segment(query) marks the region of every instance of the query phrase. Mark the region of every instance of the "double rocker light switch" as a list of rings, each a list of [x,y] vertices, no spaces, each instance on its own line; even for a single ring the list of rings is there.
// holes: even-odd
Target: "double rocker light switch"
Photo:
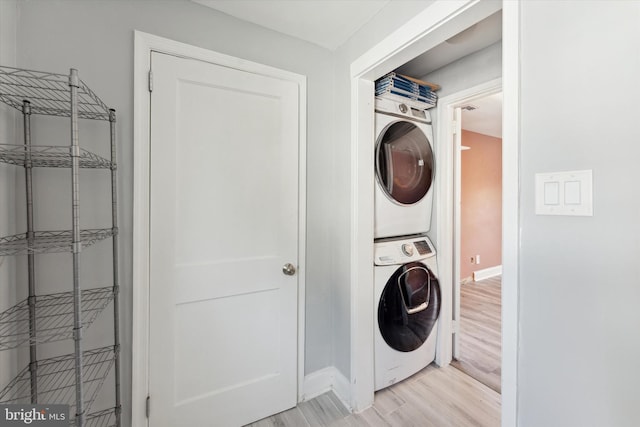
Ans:
[[[577,171],[546,173],[540,173],[536,174],[536,214],[541,215],[562,215],[585,216],[593,216],[592,185],[592,170]]]

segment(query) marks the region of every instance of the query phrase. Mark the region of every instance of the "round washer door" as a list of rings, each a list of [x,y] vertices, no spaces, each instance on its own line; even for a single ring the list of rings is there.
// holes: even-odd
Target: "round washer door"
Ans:
[[[386,127],[380,135],[376,145],[376,175],[379,184],[387,196],[393,201],[402,205],[410,205],[419,202],[427,193],[432,186],[434,167],[434,158],[431,145],[425,134],[414,123],[402,120],[393,123]]]
[[[383,338],[388,345],[398,351],[409,352],[417,349],[427,340],[437,320],[441,304],[441,294],[438,280],[427,266],[419,262],[413,262],[401,266],[394,273],[387,282],[380,298],[378,309],[378,327]]]

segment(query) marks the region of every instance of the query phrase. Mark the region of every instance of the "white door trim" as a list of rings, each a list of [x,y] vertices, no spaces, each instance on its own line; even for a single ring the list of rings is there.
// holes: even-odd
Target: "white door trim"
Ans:
[[[503,1],[503,73],[502,77],[503,97],[503,146],[502,151],[503,173],[502,208],[502,264],[503,268],[502,279],[502,364],[501,372],[502,378],[502,427],[518,426],[518,396],[519,304],[520,207],[519,199],[520,195],[520,76],[520,2]]]
[[[356,411],[364,410],[373,403],[373,298],[371,290],[373,271],[371,255],[373,251],[373,171],[371,166],[373,157],[373,80],[450,37],[482,18],[502,8],[503,18],[503,139],[506,148],[503,153],[503,232],[503,310],[502,427],[517,426],[518,295],[519,221],[519,33],[520,10],[518,2],[466,1],[451,1],[434,3],[351,64],[351,229],[350,238],[351,284],[351,406]],[[444,263],[439,257],[439,270]]]
[[[436,232],[438,245],[438,271],[440,283],[450,283],[452,286],[442,286],[443,298],[453,302],[452,298],[459,298],[459,286],[453,286],[460,280],[459,273],[460,221],[456,216],[458,209],[454,209],[454,205],[459,202],[460,189],[459,180],[455,180],[455,175],[460,176],[459,152],[460,146],[459,142],[453,144],[454,137],[453,132],[454,110],[466,103],[502,91],[502,79],[499,78],[447,96],[439,99],[436,114],[437,131],[436,136],[436,164],[439,172],[436,181],[436,199],[433,205],[438,219]],[[447,365],[452,361],[453,349],[451,338],[453,331],[449,322],[441,322],[436,362],[440,366]],[[456,319],[452,304],[444,304],[441,310],[442,319]]]
[[[151,51],[160,52],[204,61],[244,71],[256,73],[297,83],[299,87],[299,216],[298,230],[300,238],[298,249],[299,260],[298,323],[298,392],[298,401],[302,398],[304,374],[305,288],[306,263],[305,254],[306,243],[306,77],[301,75],[164,38],[141,32],[135,30],[134,39],[134,164],[133,174],[134,182],[133,205],[133,263],[132,364],[132,425],[139,426],[147,425],[145,409],[148,391],[149,319],[149,150],[150,135],[149,130],[150,105],[149,90],[149,75]]]

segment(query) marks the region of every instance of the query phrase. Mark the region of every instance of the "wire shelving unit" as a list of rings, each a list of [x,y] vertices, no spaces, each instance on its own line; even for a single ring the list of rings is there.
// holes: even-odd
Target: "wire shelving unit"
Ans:
[[[26,232],[9,236],[0,236],[0,256],[26,255],[27,259],[28,297],[0,313],[0,351],[29,346],[29,364],[0,391],[0,403],[69,404],[71,416],[70,425],[81,427],[119,427],[121,423],[119,310],[118,228],[117,215],[117,163],[115,129],[116,115],[78,77],[77,70],[71,69],[68,75],[43,72],[0,66],[0,101],[22,112],[24,127],[24,144],[0,144],[0,162],[25,168]],[[65,168],[71,170],[71,212],[72,228],[68,230],[44,231],[34,229],[33,168]],[[80,229],[79,168],[109,170],[111,177],[111,224],[110,228]],[[96,242],[110,238],[112,242],[112,286],[90,289],[81,288],[79,269],[81,251]],[[40,294],[35,272],[35,260],[40,254],[70,252],[73,265],[69,291],[52,294]],[[33,145],[31,139],[31,119],[34,114],[68,118],[71,126],[70,144],[66,145]],[[79,118],[109,122],[110,160],[79,147],[78,134]],[[83,334],[111,302],[113,306],[113,345],[94,349],[83,349]],[[73,352],[53,358],[38,359],[38,348],[42,343],[73,339]],[[111,371],[114,371],[114,407],[91,412],[92,406]]]
[[[38,399],[44,402],[52,402],[71,405],[71,412],[75,412],[75,356],[71,354],[53,358],[40,360],[38,364],[38,378],[39,382]],[[84,409],[88,411],[96,398],[97,394],[110,371],[114,361],[113,347],[109,346],[83,352],[83,397]],[[5,403],[19,403],[31,400],[32,394],[29,367],[22,370],[0,393],[0,399]]]
[[[69,147],[57,146],[30,146],[20,145],[0,144],[0,161],[19,166],[23,166],[30,161],[32,167],[47,167],[70,168],[72,163],[72,157]],[[81,148],[80,147],[79,166],[81,168],[110,169],[112,165],[110,161]]]
[[[4,350],[16,348],[26,345],[58,341],[73,338],[73,291],[54,294],[34,296],[34,303],[38,321],[36,327],[35,334],[31,334],[29,326],[29,299],[25,299],[7,310],[0,314],[0,350]],[[102,311],[113,299],[113,290],[110,286],[101,288],[81,290],[82,310],[82,321],[83,327],[88,328]]]
[[[46,253],[71,252],[74,244],[73,237],[73,233],[69,230],[64,230],[60,231],[41,231],[33,232],[30,238],[28,233],[24,233],[0,238],[0,256],[5,255],[16,255]],[[85,229],[80,231],[80,241],[83,247],[87,247],[99,241],[113,236],[113,229]]]
[[[110,121],[110,110],[82,81],[78,79],[76,70],[71,70],[70,75],[58,74],[7,67],[0,67],[0,101],[22,111],[24,99],[31,103],[31,114],[37,114],[67,117]],[[70,86],[75,87],[75,105],[70,105]]]

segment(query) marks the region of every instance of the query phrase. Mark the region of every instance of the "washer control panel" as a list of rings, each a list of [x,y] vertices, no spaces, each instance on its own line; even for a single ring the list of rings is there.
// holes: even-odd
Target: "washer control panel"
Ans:
[[[379,97],[376,97],[375,102],[375,108],[376,112],[400,117],[404,117],[430,124],[431,122],[431,116],[429,111],[418,109],[404,103]]]
[[[382,239],[374,243],[374,264],[380,266],[387,265],[402,264],[413,261],[416,261],[435,256],[436,252],[432,243],[427,236],[418,236],[414,237],[399,239]]]

